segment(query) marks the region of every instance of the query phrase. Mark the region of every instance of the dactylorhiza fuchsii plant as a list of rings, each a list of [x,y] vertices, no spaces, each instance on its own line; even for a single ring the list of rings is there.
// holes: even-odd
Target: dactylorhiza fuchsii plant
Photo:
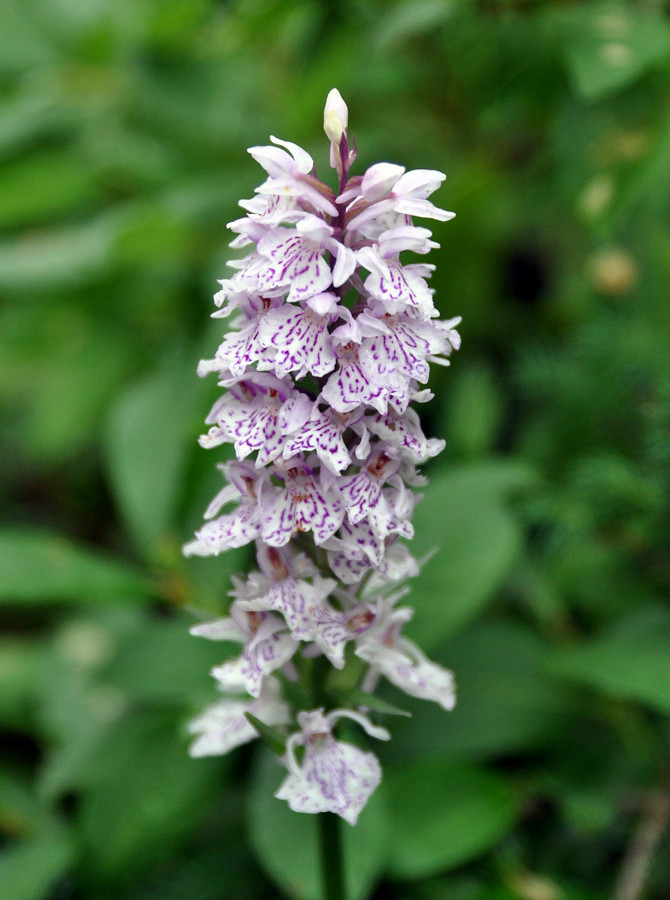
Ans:
[[[239,202],[247,214],[228,225],[236,235],[230,246],[248,249],[247,255],[228,264],[238,271],[220,282],[214,317],[234,317],[213,359],[200,362],[199,375],[215,372],[225,393],[212,407],[201,443],[207,449],[232,442],[237,459],[220,465],[225,485],[205,512],[206,523],[184,549],[187,555],[210,556],[254,542],[259,570],[235,580],[229,616],[193,627],[195,636],[242,644],[241,654],[211,672],[224,696],[190,723],[192,757],[218,755],[262,735],[277,749],[287,773],[276,794],[299,813],[334,812],[353,825],[382,777],[376,755],[334,736],[341,719],[354,720],[369,736],[386,741],[390,733],[369,719],[386,706],[372,694],[382,676],[407,693],[451,709],[455,701],[453,674],[432,662],[401,632],[414,611],[398,603],[419,566],[402,540],[413,538],[412,512],[420,496],[411,489],[426,483],[415,467],[441,451],[445,442],[424,437],[415,406],[433,398],[426,385],[431,362],[448,366],[448,355],[459,346],[458,318],[440,321],[427,280],[435,267],[422,262],[401,263],[401,253],[426,254],[437,246],[427,228],[414,225],[414,217],[445,221],[453,217],[427,200],[446,177],[434,170],[405,171],[404,167],[382,161],[360,175],[349,176],[357,152],[348,135],[348,109],[336,89],[327,98],[323,127],[330,142],[330,162],[339,179],[337,193],[316,177],[312,157],[297,145],[271,137],[272,145],[248,150],[268,174],[253,198]]]

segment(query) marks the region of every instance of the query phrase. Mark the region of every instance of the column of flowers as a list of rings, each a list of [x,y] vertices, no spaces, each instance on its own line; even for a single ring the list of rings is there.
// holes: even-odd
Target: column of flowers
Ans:
[[[410,606],[397,605],[407,590],[399,586],[419,570],[404,541],[413,537],[412,512],[420,496],[412,489],[425,483],[416,466],[440,452],[445,442],[424,436],[415,406],[432,399],[427,384],[430,362],[444,365],[459,343],[458,318],[440,321],[428,282],[433,265],[400,260],[405,252],[422,256],[438,246],[414,218],[448,221],[453,214],[437,208],[427,199],[446,177],[434,170],[408,170],[384,161],[350,177],[357,150],[348,135],[348,109],[336,89],[326,99],[324,126],[339,184],[336,192],[316,177],[312,157],[297,145],[271,137],[272,145],[248,150],[268,175],[252,199],[240,201],[246,215],[228,225],[236,236],[231,246],[248,250],[215,296],[216,317],[231,317],[230,326],[213,359],[200,362],[199,375],[215,372],[224,392],[210,412],[201,444],[209,448],[232,442],[237,460],[220,465],[224,485],[205,513],[206,522],[184,549],[188,555],[212,556],[253,542],[259,569],[235,580],[229,616],[193,627],[195,636],[241,644],[241,654],[211,672],[224,696],[191,722],[193,757],[223,754],[268,730],[286,737],[281,758],[287,773],[276,795],[300,813],[334,812],[353,825],[382,776],[377,756],[334,736],[340,719],[355,720],[370,737],[386,740],[390,733],[369,720],[370,705],[361,701],[383,677],[408,693],[452,709],[455,699],[452,673],[429,660],[401,631],[413,614]],[[327,669],[349,666],[358,676],[355,694],[338,693],[338,707],[328,709]],[[310,689],[311,705],[297,706],[296,683]]]

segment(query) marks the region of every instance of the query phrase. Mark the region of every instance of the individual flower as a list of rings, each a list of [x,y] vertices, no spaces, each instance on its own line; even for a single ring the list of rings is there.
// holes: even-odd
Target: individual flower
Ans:
[[[282,470],[277,470],[276,475],[284,480],[284,488],[269,488],[261,525],[261,534],[264,541],[271,546],[280,547],[285,545],[298,533],[312,531],[316,544],[321,544],[335,533],[341,524],[345,514],[344,504],[335,491],[322,486],[315,470],[298,456],[283,462]]]
[[[290,772],[275,794],[276,798],[287,800],[293,811],[310,813],[329,812],[335,813],[354,826],[361,811],[381,780],[381,768],[374,754],[364,751],[352,744],[336,740],[331,733],[337,719],[346,717],[359,723],[369,735],[386,741],[390,736],[386,730],[373,724],[362,714],[343,709],[334,710],[327,714],[321,709],[298,713],[298,722],[302,730],[288,737],[285,762]],[[303,745],[305,751],[302,763],[298,764],[295,754],[295,747]]]
[[[297,221],[294,228],[279,226],[268,233],[259,241],[257,249],[264,262],[258,274],[257,286],[260,293],[274,292],[278,289],[287,289],[286,302],[291,303],[309,298],[330,288],[342,286],[355,270],[356,258],[352,250],[333,238],[334,229],[317,216],[307,214]],[[325,257],[326,252],[333,254],[335,259],[332,269]]]
[[[208,447],[224,442],[232,442],[238,459],[244,459],[256,450],[255,466],[259,468],[266,465],[281,454],[286,435],[297,432],[310,416],[313,405],[305,395],[294,390],[293,382],[283,381],[267,373],[250,372],[246,377],[228,385],[228,392],[217,401],[206,420],[208,424],[217,423],[200,440],[201,445]]]
[[[253,610],[244,601],[236,600],[231,609],[231,616],[219,619],[193,627],[190,634],[211,640],[239,642],[245,644],[241,656],[213,668],[212,673],[223,689],[234,691],[245,690],[253,697],[258,697],[261,691],[263,678],[283,666],[294,654],[298,646],[281,616]]]
[[[292,372],[297,379],[308,373],[316,377],[326,376],[335,366],[336,360],[332,345],[329,326],[338,316],[341,310],[337,296],[330,292],[322,292],[309,297],[303,305],[285,305],[271,310],[264,316],[260,330],[261,340],[275,351],[271,365],[278,377],[283,377]]]
[[[257,552],[257,558],[261,571],[250,575],[246,582],[236,579],[237,589],[230,594],[245,601],[246,609],[260,611],[274,611],[281,614],[295,640],[313,640],[315,631],[315,614],[322,606],[337,583],[334,579],[323,577],[314,566],[302,555],[289,554],[288,548],[276,548],[260,543]]]
[[[205,513],[205,518],[211,520],[196,533],[196,540],[190,542],[183,547],[184,555],[208,556],[217,555],[225,550],[243,546],[256,538],[260,531],[261,523],[261,514],[258,502],[258,494],[261,484],[267,483],[267,472],[259,472],[247,463],[229,463],[218,466],[229,482],[219,493],[210,504]],[[239,504],[234,511],[214,518],[221,509],[229,503],[235,501]]]
[[[419,698],[436,702],[449,712],[455,706],[455,687],[453,675],[450,671],[429,660],[415,643],[401,635],[402,627],[412,617],[413,609],[404,607],[392,611],[388,610],[385,618],[381,618],[376,627],[365,632],[359,639],[355,654],[371,665],[366,682],[366,687],[373,688],[377,678],[381,674],[406,693]]]

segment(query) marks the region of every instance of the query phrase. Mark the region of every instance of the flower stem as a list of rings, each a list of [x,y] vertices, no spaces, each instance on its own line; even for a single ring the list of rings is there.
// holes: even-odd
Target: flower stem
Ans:
[[[326,812],[317,814],[319,833],[321,868],[323,891],[323,900],[345,900],[344,873],[340,818],[334,813]]]
[[[323,892],[322,896],[323,900],[345,900],[343,851],[341,833],[341,822],[338,815],[328,812],[317,814],[319,837],[319,851]],[[327,661],[325,657],[320,657],[314,660],[312,671],[312,688],[313,702],[315,706],[326,705],[328,700],[325,684],[327,670]]]

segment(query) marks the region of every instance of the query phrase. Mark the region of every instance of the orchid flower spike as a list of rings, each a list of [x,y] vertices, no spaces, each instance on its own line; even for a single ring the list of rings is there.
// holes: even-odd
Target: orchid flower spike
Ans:
[[[205,511],[205,521],[183,552],[203,558],[248,545],[254,548],[258,568],[233,580],[232,599],[223,616],[192,628],[193,635],[239,647],[211,672],[224,696],[190,722],[192,756],[222,755],[262,734],[276,750],[287,772],[275,796],[304,813],[333,812],[353,825],[382,778],[381,764],[371,751],[335,736],[340,720],[351,719],[364,731],[356,740],[389,739],[388,730],[369,721],[360,693],[370,696],[382,676],[411,696],[431,700],[450,711],[456,701],[453,674],[430,660],[401,632],[413,609],[395,604],[409,590],[403,583],[418,573],[419,565],[405,542],[413,538],[412,513],[420,497],[413,489],[426,484],[417,467],[441,451],[445,441],[425,436],[415,407],[433,397],[427,386],[432,363],[447,365],[460,344],[457,316],[442,321],[429,281],[434,267],[422,259],[438,246],[416,218],[446,221],[454,215],[436,207],[427,199],[443,182],[443,173],[381,162],[350,178],[356,152],[348,132],[348,109],[337,88],[327,98],[323,122],[338,183],[335,189],[316,178],[312,157],[296,144],[273,137],[269,146],[249,149],[267,176],[253,198],[241,201],[245,215],[230,224],[234,246],[247,254],[232,263],[233,275],[220,280],[214,316],[231,322],[215,355],[198,366],[201,377],[214,372],[223,391],[206,420],[209,429],[199,440],[205,449],[231,445],[235,458],[219,465],[224,484]],[[328,680],[317,682],[317,709],[301,709],[294,683],[304,677],[303,697],[314,690],[315,664],[354,672],[354,693],[329,691]]]

